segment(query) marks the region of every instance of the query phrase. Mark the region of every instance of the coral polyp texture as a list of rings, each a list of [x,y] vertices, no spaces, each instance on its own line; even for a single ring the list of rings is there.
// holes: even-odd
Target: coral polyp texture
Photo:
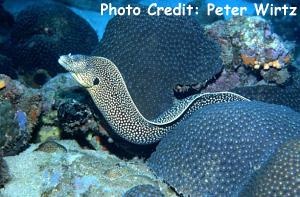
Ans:
[[[195,113],[161,140],[156,150],[147,161],[149,166],[158,176],[164,180],[178,192],[184,196],[238,196],[240,192],[253,174],[264,165],[273,154],[279,145],[295,137],[300,137],[300,114],[287,107],[259,102],[254,101],[250,102],[239,102],[235,102],[218,104],[207,106]]]
[[[250,17],[234,17],[227,21],[221,20],[205,27],[207,33],[217,38],[222,46],[222,58],[225,65],[230,68],[238,66],[242,64],[255,70],[264,71],[286,69],[291,62],[293,55],[294,44],[291,42],[282,40],[276,33],[272,32],[270,23],[261,17],[255,16]],[[264,78],[263,73],[261,74]]]
[[[54,76],[56,73],[64,71],[57,65],[57,59],[61,54],[78,53],[89,54],[98,42],[98,39],[96,33],[88,23],[83,19],[64,6],[59,4],[51,3],[45,3],[41,4],[34,4],[21,11],[17,16],[16,21],[11,34],[12,47],[11,52],[14,62],[21,74],[25,74],[29,82],[33,81],[36,83],[44,83],[44,81],[40,75],[35,79],[31,79],[37,74],[41,73],[46,76]]]
[[[124,197],[164,197],[164,195],[160,190],[159,188],[152,185],[146,184],[144,185],[139,185],[132,188],[126,192],[123,196]]]
[[[270,159],[261,169],[257,171],[245,189],[241,192],[241,196],[250,196],[248,197],[260,196],[264,197],[271,196],[296,196],[300,194],[299,180],[300,178],[300,137],[289,141],[283,144]]]
[[[220,58],[220,48],[218,44],[210,38],[204,34],[204,30],[194,18],[186,16],[179,17],[175,16],[150,16],[143,11],[139,16],[117,16],[110,20],[107,26],[103,37],[93,55],[105,57],[111,60],[119,69],[125,80],[126,84],[133,99],[141,113],[148,118],[153,118],[170,107],[172,106],[173,90],[177,84],[205,84],[207,80],[211,79],[222,70],[222,62]]]

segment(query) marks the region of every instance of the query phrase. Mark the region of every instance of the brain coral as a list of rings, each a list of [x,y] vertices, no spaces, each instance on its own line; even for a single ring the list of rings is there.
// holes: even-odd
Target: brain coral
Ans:
[[[144,185],[139,185],[132,188],[125,193],[123,197],[164,197],[163,193],[159,190],[159,188],[152,185],[146,184]]]
[[[106,57],[116,64],[124,77],[130,93],[142,114],[149,118],[153,118],[167,108],[171,106],[172,102],[173,93],[172,89],[178,84],[187,84],[204,83],[222,70],[222,62],[220,58],[220,47],[215,42],[205,35],[203,29],[194,18],[186,16],[179,17],[173,16],[150,16],[143,12],[138,16],[115,16],[108,24],[102,40],[99,45],[93,53],[95,55]]]
[[[300,194],[299,180],[300,178],[300,138],[289,141],[283,144],[263,167],[259,170],[257,172],[253,178],[249,183],[250,183],[244,190],[241,194],[241,196],[266,196],[296,196]]]
[[[88,23],[63,5],[52,3],[47,3],[45,4],[35,4],[20,12],[17,17],[11,35],[11,39],[14,47],[11,52],[15,65],[17,65],[20,71],[22,71],[29,75],[35,74],[37,69],[42,69],[47,71],[52,77],[58,72],[63,71],[57,62],[59,55],[69,53],[78,53],[89,54],[98,41],[96,33]]]
[[[234,102],[211,105],[203,108],[181,124],[174,131],[169,133],[159,144],[156,151],[151,156],[147,162],[151,169],[160,177],[176,189],[177,192],[186,196],[237,196],[252,174],[264,164],[274,152],[279,145],[289,139],[296,137],[300,137],[300,114],[286,107],[282,106],[253,101],[254,102]]]

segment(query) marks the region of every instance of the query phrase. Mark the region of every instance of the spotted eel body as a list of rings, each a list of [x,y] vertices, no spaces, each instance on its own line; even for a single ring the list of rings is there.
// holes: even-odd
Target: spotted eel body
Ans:
[[[117,135],[132,143],[144,145],[154,143],[158,141],[169,131],[196,110],[210,104],[235,101],[249,101],[249,100],[237,94],[229,92],[208,93],[193,95],[181,100],[176,100],[172,108],[168,110],[156,119],[151,121],[146,119],[138,110],[129,93],[123,78],[116,65],[108,59],[102,57],[78,55],[65,55],[60,57],[58,62],[67,70],[71,73],[74,78],[83,86],[87,89],[97,107],[113,130]]]

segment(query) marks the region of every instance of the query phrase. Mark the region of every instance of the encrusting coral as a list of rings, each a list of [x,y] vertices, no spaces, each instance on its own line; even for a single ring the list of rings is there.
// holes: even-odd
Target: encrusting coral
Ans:
[[[206,33],[216,38],[222,47],[222,59],[227,69],[234,69],[240,66],[245,66],[261,72],[260,74],[264,79],[264,72],[268,72],[273,69],[278,71],[282,69],[287,69],[291,62],[293,55],[294,43],[289,41],[282,40],[276,33],[272,32],[270,23],[261,17],[255,16],[249,17],[234,17],[227,21],[221,20],[209,25],[205,26]],[[286,75],[285,82],[288,78],[288,75]]]
[[[0,81],[2,81],[2,89],[0,89],[0,102],[1,106],[0,111],[0,154],[5,156],[8,155],[14,155],[18,153],[26,148],[34,127],[37,125],[38,120],[41,113],[41,99],[40,95],[36,90],[28,88],[19,82],[12,79],[5,75],[0,74]]]

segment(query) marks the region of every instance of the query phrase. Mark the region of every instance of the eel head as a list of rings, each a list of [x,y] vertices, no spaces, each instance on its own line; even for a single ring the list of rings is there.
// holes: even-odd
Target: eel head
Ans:
[[[94,79],[94,74],[93,72],[94,66],[89,63],[91,63],[88,56],[80,55],[74,55],[68,54],[70,55],[63,55],[59,57],[58,63],[63,66],[66,70],[70,72],[73,77],[83,86],[86,88],[90,88],[94,85],[94,81],[97,82],[97,81],[98,80]]]
[[[58,63],[63,66],[66,70],[70,72],[75,79],[84,87],[88,89],[98,88],[105,85],[110,84],[118,78],[122,77],[116,66],[109,60],[105,58],[101,57],[92,56],[78,55],[74,55],[68,54],[70,55],[63,55],[59,57]]]

